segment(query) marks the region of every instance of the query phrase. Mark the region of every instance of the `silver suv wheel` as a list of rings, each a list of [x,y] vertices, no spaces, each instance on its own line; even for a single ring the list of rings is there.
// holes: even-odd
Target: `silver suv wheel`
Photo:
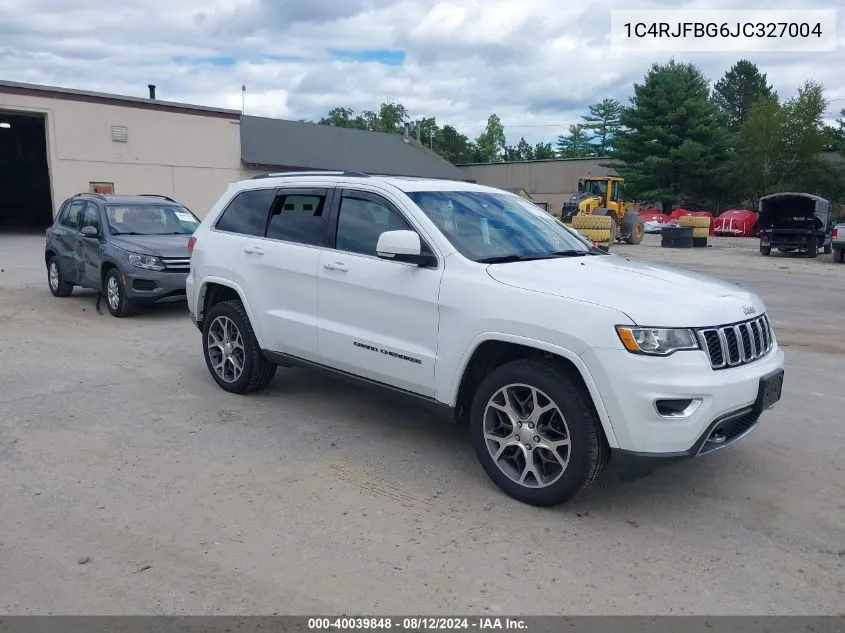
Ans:
[[[534,488],[543,488],[556,482],[564,473],[569,463],[571,444],[569,429],[562,413],[549,396],[539,389],[528,384],[508,384],[495,392],[488,401],[484,414],[484,431],[487,448],[496,466],[510,479],[519,485]]]

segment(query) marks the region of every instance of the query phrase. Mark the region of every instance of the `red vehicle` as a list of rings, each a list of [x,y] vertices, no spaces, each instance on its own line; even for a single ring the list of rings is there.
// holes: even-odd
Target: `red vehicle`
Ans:
[[[756,225],[757,223],[757,212],[745,209],[732,209],[724,212],[717,217],[712,224],[713,234],[723,236],[746,237],[757,237]]]

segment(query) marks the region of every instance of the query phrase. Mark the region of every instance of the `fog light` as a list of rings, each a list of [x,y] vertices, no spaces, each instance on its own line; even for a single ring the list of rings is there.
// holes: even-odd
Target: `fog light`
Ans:
[[[688,417],[694,413],[698,409],[703,400],[696,398],[691,399],[661,399],[654,402],[655,409],[660,417],[675,418],[681,418]]]

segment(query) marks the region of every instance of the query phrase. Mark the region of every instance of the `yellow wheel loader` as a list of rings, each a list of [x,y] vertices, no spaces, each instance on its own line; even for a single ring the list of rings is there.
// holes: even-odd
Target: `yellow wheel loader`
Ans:
[[[578,192],[569,198],[564,204],[561,211],[561,221],[566,224],[570,224],[575,216],[607,216],[611,218],[612,241],[624,241],[630,244],[640,244],[644,235],[644,223],[635,205],[623,201],[621,190],[624,180],[618,177],[607,176],[581,178],[578,182]]]

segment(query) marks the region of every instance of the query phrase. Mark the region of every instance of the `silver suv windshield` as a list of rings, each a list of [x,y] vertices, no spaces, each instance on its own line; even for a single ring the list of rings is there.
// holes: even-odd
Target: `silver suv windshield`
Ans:
[[[108,205],[106,210],[110,232],[114,235],[191,235],[201,223],[186,207],[170,204],[165,205],[149,204],[131,204],[129,205]]]
[[[474,191],[416,191],[406,193],[463,256],[477,262],[487,263],[604,254],[586,240],[570,231],[552,216],[532,203],[512,194]]]

